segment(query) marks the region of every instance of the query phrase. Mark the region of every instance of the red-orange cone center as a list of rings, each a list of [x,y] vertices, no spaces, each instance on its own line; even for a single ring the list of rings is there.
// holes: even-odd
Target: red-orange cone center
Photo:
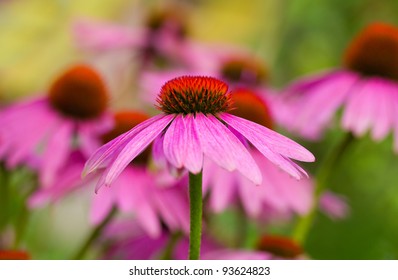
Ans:
[[[351,43],[347,49],[344,59],[344,65],[349,69],[360,73],[365,76],[378,76],[394,80],[398,80],[398,29],[394,26],[382,23],[374,23],[365,28]]]
[[[63,114],[63,115],[77,119],[92,119],[100,116],[105,111],[108,101],[108,94],[105,84],[99,74],[92,68],[86,65],[78,65],[69,69],[53,83],[49,91],[49,98],[51,105]]]

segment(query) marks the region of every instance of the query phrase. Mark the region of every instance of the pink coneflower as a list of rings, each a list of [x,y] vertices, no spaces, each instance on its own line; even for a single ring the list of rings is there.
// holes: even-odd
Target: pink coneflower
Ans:
[[[169,8],[154,10],[148,14],[144,20],[143,25],[138,27],[132,27],[102,23],[97,23],[86,21],[80,21],[75,24],[74,33],[77,45],[89,51],[94,52],[129,50],[139,56],[134,60],[140,62],[142,66],[158,67],[163,68],[168,65],[179,65],[188,63],[192,60],[186,54],[186,48],[191,48],[191,44],[187,39],[188,27],[187,18],[183,15],[187,13],[179,7],[169,7]]]
[[[223,57],[220,62],[218,67],[218,71],[221,78],[231,83],[235,84],[239,86],[243,86],[253,88],[260,86],[265,84],[268,78],[268,71],[262,63],[257,59],[248,55],[239,54],[235,55],[231,55],[227,57]]]
[[[306,78],[293,84],[287,90],[280,101],[288,103],[286,110],[280,110],[277,118],[289,129],[311,139],[317,139],[321,137],[324,131],[331,123],[333,117],[338,109],[343,105],[342,127],[357,136],[363,136],[369,128],[373,140],[381,140],[392,130],[395,136],[394,147],[398,152],[398,120],[395,116],[398,109],[397,81],[398,77],[398,28],[382,23],[374,23],[365,28],[349,45],[344,56],[343,68]]]
[[[158,107],[163,113],[139,124],[133,129],[103,146],[94,153],[86,164],[85,173],[87,174],[99,169],[106,167],[101,179],[97,186],[97,190],[104,185],[109,186],[128,164],[159,136],[163,138],[164,154],[169,162],[177,168],[186,168],[190,173],[197,174],[202,170],[203,156],[207,157],[228,171],[238,170],[255,184],[261,184],[261,175],[257,166],[247,150],[235,135],[235,133],[246,139],[273,163],[297,179],[302,178],[304,171],[289,158],[304,161],[314,161],[313,155],[303,147],[291,140],[267,128],[252,122],[227,113],[233,107],[227,85],[223,82],[211,77],[193,77],[183,76],[170,81],[163,86],[158,98]],[[234,129],[234,133],[229,130]]]
[[[54,81],[50,88],[47,96],[13,105],[0,112],[0,156],[6,160],[7,165],[11,168],[19,164],[27,163],[38,157],[35,164],[39,170],[40,181],[43,186],[47,186],[53,182],[56,174],[66,161],[73,150],[77,149],[87,156],[91,154],[98,146],[97,137],[110,128],[111,120],[105,111],[108,103],[108,93],[106,87],[99,74],[93,69],[85,65],[78,65],[69,69]]]
[[[209,193],[209,200],[211,208],[216,212],[220,212],[237,203],[241,205],[243,209],[251,218],[259,218],[259,216],[266,216],[270,209],[276,213],[292,213],[305,214],[310,209],[312,201],[312,183],[310,179],[297,180],[282,171],[266,158],[264,158],[258,150],[249,148],[251,156],[253,157],[260,168],[263,180],[259,187],[255,187],[254,183],[235,171],[229,174],[223,169],[210,162],[205,165],[208,171],[204,175],[204,190]],[[234,109],[230,111],[233,115],[238,116],[272,129],[273,127],[273,121],[266,103],[250,90],[242,88],[233,92],[231,96],[234,104]],[[244,144],[249,145],[243,138]]]
[[[182,76],[169,81],[162,88],[158,97],[158,107],[163,113],[139,124],[133,129],[108,143],[96,151],[87,162],[85,169],[86,174],[101,169],[105,169],[97,186],[97,190],[104,185],[109,186],[116,179],[132,160],[157,138],[161,136],[163,143],[163,153],[168,162],[176,168],[184,168],[190,172],[191,222],[191,233],[197,241],[193,258],[199,258],[202,199],[201,176],[204,156],[229,171],[236,170],[240,172],[255,184],[260,184],[262,179],[260,170],[247,149],[238,138],[243,138],[247,140],[272,162],[296,178],[301,178],[305,172],[295,163],[291,159],[306,161],[313,161],[314,157],[309,151],[293,141],[267,128],[252,122],[227,113],[232,107],[231,96],[225,83],[214,78],[208,77]],[[193,232],[192,223],[197,227]]]

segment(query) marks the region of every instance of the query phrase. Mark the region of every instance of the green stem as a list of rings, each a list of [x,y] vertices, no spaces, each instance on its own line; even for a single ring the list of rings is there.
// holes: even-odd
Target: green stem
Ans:
[[[200,256],[201,237],[202,227],[202,207],[203,203],[202,198],[202,171],[198,174],[189,173],[189,185],[190,207],[190,229],[189,252],[189,260],[198,260]]]
[[[355,139],[351,133],[347,133],[342,140],[325,158],[318,170],[318,173],[316,177],[314,196],[313,204],[308,214],[304,216],[300,217],[293,232],[293,238],[302,244],[304,243],[313,224],[319,204],[320,199],[322,194],[327,188],[329,178],[331,173],[336,165],[339,161],[349,145]]]
[[[8,222],[9,212],[9,201],[8,203],[9,197],[8,176],[5,170],[0,165],[0,236],[2,232],[2,231],[6,226]]]
[[[98,225],[94,228],[87,238],[86,240],[74,256],[73,259],[75,260],[79,260],[83,258],[87,251],[91,246],[97,239],[101,234],[105,228],[113,218],[116,214],[117,210],[115,206],[108,214],[104,220]]]
[[[237,228],[236,235],[235,244],[234,244],[236,248],[243,248],[246,244],[248,233],[248,226],[249,228],[248,218],[244,211],[242,204],[240,204],[237,210],[236,218],[236,222]]]

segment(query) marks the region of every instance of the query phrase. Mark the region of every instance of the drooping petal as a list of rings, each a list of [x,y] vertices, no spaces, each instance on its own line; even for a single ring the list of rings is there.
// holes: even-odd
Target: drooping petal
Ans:
[[[109,161],[114,159],[115,155],[119,153],[126,145],[128,142],[145,129],[160,121],[160,125],[167,121],[166,127],[173,117],[170,115],[166,116],[162,115],[158,115],[147,120],[136,126],[131,130],[123,134],[109,142],[97,150],[90,158],[87,162],[84,169],[83,174],[87,174],[92,172],[99,168],[103,167],[105,163],[109,163]]]
[[[237,170],[256,184],[260,184],[262,179],[261,174],[257,165],[246,148],[232,132],[213,115],[206,116],[202,114],[197,114],[195,120],[195,124],[204,154],[216,163],[229,171]]]
[[[265,127],[241,118],[225,113],[219,115],[227,124],[231,126],[240,133],[247,139],[266,157],[272,162],[299,180],[302,176],[302,169],[292,162],[289,158],[305,161],[314,161],[314,157],[310,152],[300,145],[286,137],[283,136]]]
[[[264,145],[271,147],[273,151],[277,152],[284,156],[289,158],[307,162],[311,162],[315,160],[313,154],[303,147],[297,143],[290,139],[274,131],[260,125],[244,119],[231,115],[227,113],[220,114],[220,116],[225,122],[234,128],[253,144],[257,148],[258,148]]]
[[[111,210],[113,205],[115,204],[114,190],[113,190],[109,188],[104,188],[103,190],[94,197],[90,211],[90,222],[95,225],[101,223]]]
[[[154,122],[150,122],[150,124],[141,126],[140,128],[136,130],[136,127],[131,130],[127,142],[104,172],[102,176],[103,180],[99,181],[105,185],[109,186],[113,181],[135,157],[141,153],[165,128],[172,120],[175,117],[172,115],[167,115],[159,118]],[[154,117],[145,122],[152,120],[157,117]],[[143,124],[138,125],[137,127]]]
[[[217,213],[224,211],[228,207],[234,202],[233,199],[236,195],[237,191],[237,178],[241,175],[235,171],[231,173],[217,166],[212,162],[208,162],[205,166],[205,172],[210,169],[212,173],[211,178],[207,183],[210,189],[210,193],[209,197],[210,201],[210,208]]]
[[[68,121],[64,121],[52,134],[46,145],[41,168],[40,176],[40,180],[44,187],[46,187],[53,183],[57,173],[65,162],[71,150],[72,132],[73,132],[74,124]]]
[[[361,136],[365,134],[370,125],[375,112],[375,107],[379,105],[378,102],[373,103],[375,94],[374,89],[375,91],[374,83],[370,81],[364,83],[360,92],[355,92],[356,97],[352,96],[351,99],[350,106],[354,106],[356,107],[351,109],[355,114],[355,120],[353,117],[351,123],[350,128],[356,136]]]
[[[175,166],[175,167],[179,168],[183,167],[183,161],[186,156],[187,148],[186,150],[187,145],[186,128],[185,121],[182,115],[177,115],[166,131],[163,138],[163,148],[164,154],[169,162]]]
[[[203,164],[203,153],[202,149],[196,129],[195,123],[194,116],[190,115],[185,116],[186,132],[186,153],[184,161],[184,165],[190,172],[195,174],[199,173],[202,168]]]
[[[374,88],[374,93],[372,97],[375,100],[371,101],[375,104],[375,109],[374,113],[373,122],[372,136],[375,141],[379,141],[385,137],[393,126],[394,120],[393,122],[395,112],[394,111],[393,99],[398,99],[398,90],[395,85],[388,81],[380,79],[377,79]]]

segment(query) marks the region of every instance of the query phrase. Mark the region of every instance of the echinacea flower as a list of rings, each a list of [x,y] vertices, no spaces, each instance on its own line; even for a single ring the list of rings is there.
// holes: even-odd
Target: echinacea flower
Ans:
[[[141,123],[128,132],[111,141],[96,151],[87,162],[85,169],[86,174],[105,168],[102,176],[97,186],[97,190],[104,185],[109,186],[114,181],[133,159],[141,153],[156,138],[161,137],[163,142],[163,152],[168,162],[177,168],[184,168],[194,175],[202,171],[204,156],[229,171],[236,170],[240,172],[255,184],[260,184],[262,180],[261,172],[249,152],[236,135],[246,139],[273,163],[299,180],[305,172],[295,163],[291,159],[306,161],[313,161],[314,157],[309,151],[293,141],[263,126],[227,113],[233,107],[227,84],[214,78],[208,77],[182,76],[169,81],[162,88],[158,98],[158,107],[163,113]]]
[[[282,171],[255,149],[248,147],[249,152],[260,168],[263,180],[260,186],[254,187],[254,183],[241,174],[235,171],[230,173],[211,162],[206,162],[204,167],[208,170],[204,175],[204,191],[208,193],[210,206],[213,211],[220,212],[233,205],[241,205],[246,214],[254,219],[271,213],[280,213],[284,214],[294,212],[302,215],[308,212],[312,203],[312,194],[313,190],[312,181],[308,179],[297,180]],[[259,98],[252,90],[242,88],[232,92],[231,97],[234,104],[234,109],[230,111],[233,115],[238,116],[272,129],[273,127],[273,120],[267,105],[264,100]],[[241,140],[248,146],[250,145],[244,139]]]
[[[5,159],[8,167],[12,168],[19,164],[28,164],[33,158],[39,173],[39,178],[42,186],[47,186],[55,180],[55,175],[65,163],[73,150],[80,150],[87,158],[98,146],[97,137],[109,129],[111,125],[111,120],[106,112],[108,100],[108,94],[106,86],[97,72],[87,65],[76,65],[68,70],[55,80],[48,90],[47,96],[15,104],[3,110],[0,114],[0,157]]]
[[[342,117],[341,121],[343,129],[351,132],[356,136],[362,136],[370,129],[371,137],[376,141],[382,140],[392,130],[394,134],[394,149],[398,152],[398,121],[396,113],[398,109],[398,28],[389,24],[379,23],[374,23],[365,28],[349,45],[344,56],[343,67],[328,72],[305,78],[294,83],[287,89],[280,102],[287,104],[285,110],[280,110],[277,116],[280,122],[288,129],[310,139],[319,139],[330,124],[338,108],[343,107]]]
[[[166,65],[177,65],[190,62],[186,54],[185,48],[190,48],[190,44],[187,39],[188,26],[184,11],[179,7],[170,7],[151,11],[145,18],[142,26],[132,27],[103,23],[98,23],[86,21],[80,21],[76,23],[73,30],[76,38],[76,45],[91,52],[102,52],[128,50],[137,55],[136,61],[140,62],[139,66],[150,67],[159,67],[163,68]]]

